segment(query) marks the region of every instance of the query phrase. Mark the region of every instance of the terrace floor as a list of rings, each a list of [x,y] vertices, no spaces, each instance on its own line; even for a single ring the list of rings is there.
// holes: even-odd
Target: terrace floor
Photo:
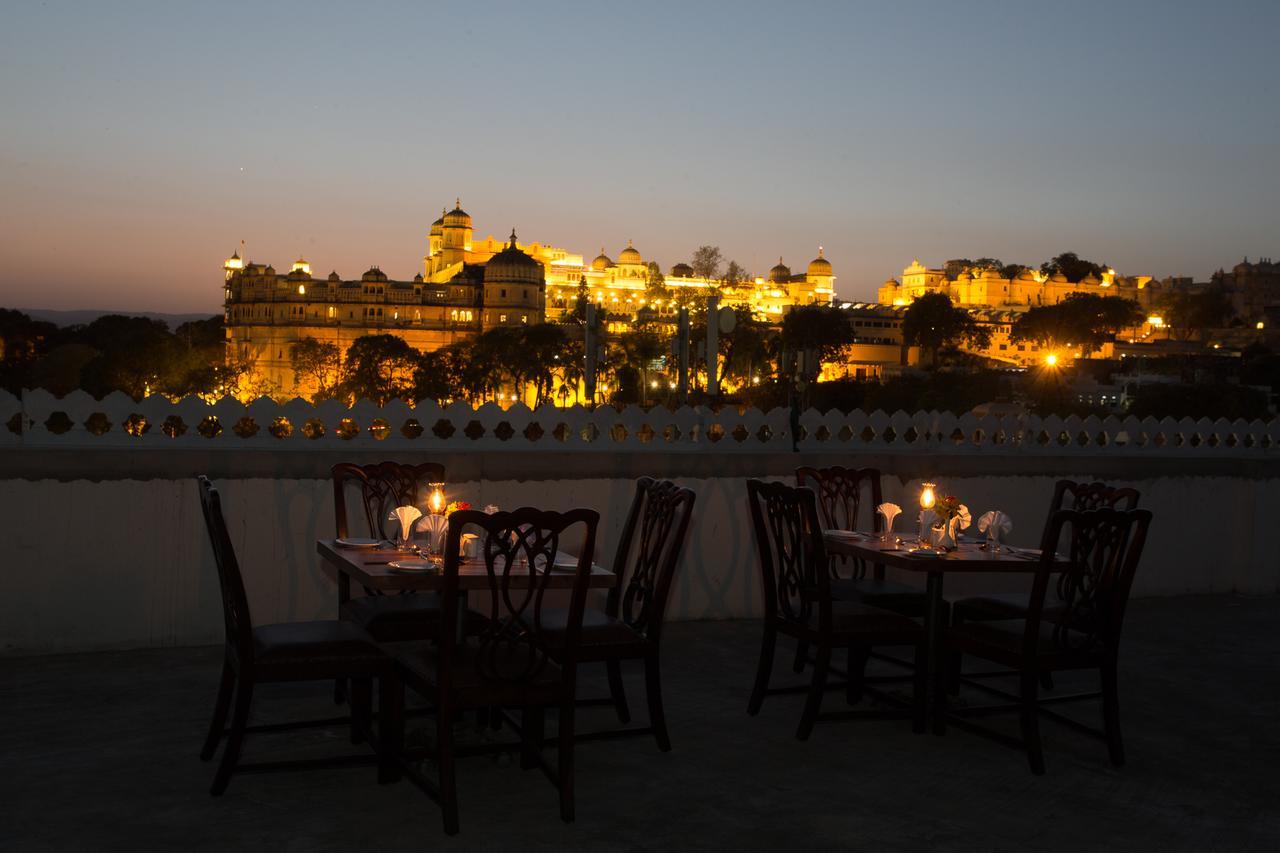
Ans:
[[[1121,771],[1108,766],[1104,744],[1049,722],[1042,723],[1048,774],[1033,778],[1021,753],[955,729],[942,738],[912,735],[907,721],[821,722],[807,744],[793,739],[802,697],[771,696],[756,719],[744,714],[760,631],[754,622],[671,624],[665,643],[665,690],[674,751],[660,755],[649,738],[585,743],[578,748],[577,823],[559,822],[554,791],[541,775],[486,756],[459,761],[462,834],[445,838],[436,806],[408,782],[379,788],[372,767],[235,777],[222,799],[207,796],[213,768],[196,759],[216,685],[221,650],[209,647],[0,659],[0,850],[576,850],[605,851],[1054,850],[1269,851],[1280,849],[1280,598],[1191,597],[1133,602],[1122,657],[1122,709],[1129,762]],[[327,685],[262,687],[254,712],[258,721],[332,714]],[[244,756],[250,761],[323,749],[351,750],[343,732],[250,736]],[[643,718],[642,678],[627,673],[632,712]],[[789,647],[781,645],[775,683],[791,682]],[[614,723],[611,710],[588,709],[583,726]],[[1082,720],[1098,718],[1093,704],[1073,709]],[[591,673],[586,687],[601,691],[603,679]],[[843,704],[843,694],[831,692],[827,708]]]

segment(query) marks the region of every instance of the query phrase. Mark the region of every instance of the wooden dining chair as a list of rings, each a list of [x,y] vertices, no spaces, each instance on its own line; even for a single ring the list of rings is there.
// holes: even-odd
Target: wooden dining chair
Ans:
[[[220,495],[207,476],[198,477],[202,511],[214,553],[221,594],[225,633],[223,668],[212,720],[200,756],[203,761],[212,760],[225,734],[227,742],[209,793],[217,797],[224,792],[233,773],[348,765],[369,760],[364,755],[252,764],[238,762],[246,733],[276,732],[302,728],[351,724],[353,743],[362,740],[371,717],[371,708],[353,705],[352,717],[255,726],[247,724],[256,686],[266,683],[348,678],[359,684],[381,683],[381,702],[395,701],[397,683],[390,658],[378,648],[366,632],[350,622],[328,620],[253,626],[243,581],[221,508]],[[380,777],[384,782],[393,771],[394,755],[379,741]],[[232,715],[230,729],[225,729],[229,711]]]
[[[428,497],[427,489],[430,483],[443,481],[446,472],[442,464],[431,462],[414,464],[387,461],[375,464],[338,463],[332,467],[336,537],[344,538],[352,534],[347,503],[348,492],[353,486],[359,495],[365,528],[373,538],[388,539],[394,534],[389,517],[396,507],[404,505],[421,506]],[[366,595],[353,598],[340,592],[339,618],[358,624],[380,641],[431,639],[439,628],[440,600],[436,593],[414,592],[391,596],[383,596],[375,590],[365,589]]]
[[[898,713],[854,710],[821,714],[820,710],[834,648],[849,648],[867,653],[876,646],[913,646],[915,653],[914,700],[910,711],[917,733],[925,730],[927,659],[926,635],[920,624],[902,614],[856,601],[838,600],[832,596],[832,573],[824,545],[813,490],[752,479],[747,481],[749,506],[759,554],[764,606],[764,634],[754,687],[748,705],[748,714],[757,715],[767,694],[798,692],[793,688],[769,688],[777,636],[783,634],[815,647],[815,660],[805,706],[795,737],[806,741],[817,719],[902,716]],[[850,668],[846,690],[850,702],[861,695],[860,669]]]
[[[429,483],[444,481],[445,469],[440,463],[403,463],[385,461],[373,464],[339,463],[331,467],[331,475],[334,499],[335,538],[344,538],[353,535],[352,515],[362,523],[358,529],[372,538],[389,539],[396,534],[389,517],[396,507],[404,505],[421,506],[428,496]],[[337,579],[339,586],[339,618],[359,625],[379,641],[426,639],[434,636],[439,626],[440,600],[436,592],[408,592],[389,596],[365,587],[363,596],[351,597],[349,578],[340,575]],[[334,704],[342,704],[346,700],[347,684],[341,680],[335,683]],[[359,496],[358,514],[349,512],[348,499],[351,492]],[[367,702],[369,697],[356,697],[356,702]]]
[[[683,548],[696,497],[693,491],[670,482],[640,477],[613,562],[616,584],[610,589],[604,610],[586,608],[576,657],[577,663],[600,662],[606,663],[610,696],[607,700],[578,699],[579,706],[611,703],[624,726],[631,721],[621,674],[621,662],[628,660],[644,661],[650,726],[621,729],[581,736],[580,739],[652,733],[661,752],[671,750],[662,699],[660,663],[660,642],[667,600]],[[554,656],[562,661],[567,653],[562,647],[570,612],[563,608],[545,609],[542,620]]]
[[[807,466],[795,469],[797,487],[810,487],[815,492],[820,519],[824,529],[882,532],[883,520],[877,509],[883,501],[880,470],[870,467],[856,469],[837,466],[817,468]],[[884,564],[869,565],[860,558],[833,557],[833,570],[838,565],[845,570],[836,572],[831,583],[832,596],[837,600],[861,602],[918,618],[924,618],[928,605],[926,591],[911,585],[887,579]],[[802,673],[808,657],[807,643],[798,642],[794,670]],[[893,656],[889,659],[899,665],[911,665]]]
[[[439,771],[435,783],[421,774],[415,761],[404,761],[404,772],[441,804],[445,833],[454,834],[459,828],[453,723],[469,709],[518,709],[522,768],[540,767],[559,790],[561,819],[570,823],[574,818],[574,745],[576,665],[599,516],[594,510],[576,509],[561,513],[525,507],[509,512],[458,511],[450,515],[441,580],[442,618],[438,641],[390,644],[403,683],[429,700],[436,709],[436,738],[429,752]],[[565,546],[577,551],[567,617],[559,628],[554,645],[560,657],[553,656],[542,614],[558,551]],[[461,541],[463,531],[479,534],[479,556],[468,561],[468,572],[483,571],[479,606],[485,618],[477,631],[459,632]],[[554,769],[542,759],[544,714],[547,707],[557,709],[558,760]],[[510,745],[492,744],[492,750],[510,749]]]
[[[1053,514],[1042,541],[1042,553],[1024,618],[963,623],[948,629],[944,639],[949,650],[986,659],[1010,669],[1020,678],[1017,695],[975,683],[978,688],[1011,700],[1011,704],[965,708],[960,717],[1010,710],[1019,711],[1022,737],[1017,744],[1026,750],[1031,771],[1039,776],[1045,769],[1038,722],[1041,715],[1106,740],[1112,765],[1121,766],[1125,759],[1120,727],[1117,666],[1122,626],[1132,584],[1141,557],[1152,516],[1148,510],[1103,508],[1080,511],[1060,510]],[[1053,697],[1053,703],[1101,698],[1105,726],[1101,732],[1043,707],[1037,695],[1041,673],[1096,669],[1100,672],[1101,691]],[[1061,610],[1050,619],[1045,603],[1056,573]],[[1063,529],[1069,530],[1066,548],[1071,568],[1059,574],[1054,555],[1063,548]],[[1007,738],[966,722],[964,727],[1008,743]]]
[[[1065,508],[1081,511],[1103,508],[1130,510],[1137,507],[1141,495],[1136,489],[1111,486],[1103,482],[1081,483],[1063,479],[1056,483],[1042,535],[1047,531],[1056,513]],[[1029,608],[1029,595],[1025,592],[1013,593],[992,593],[960,598],[951,604],[951,624],[958,625],[968,622],[1026,618]],[[1062,579],[1054,595],[1044,605],[1045,618],[1053,619],[1062,609],[1065,579]],[[961,656],[956,654],[949,661],[949,691],[954,694],[958,692],[963,663]],[[1046,672],[1042,678],[1042,687],[1053,689],[1052,675]],[[995,677],[1006,673],[973,673],[969,677]]]

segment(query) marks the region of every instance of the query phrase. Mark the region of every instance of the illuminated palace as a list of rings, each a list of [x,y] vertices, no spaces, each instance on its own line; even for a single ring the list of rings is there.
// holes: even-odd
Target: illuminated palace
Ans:
[[[1108,269],[1099,277],[1089,276],[1072,283],[1062,274],[1047,275],[1039,271],[1025,268],[1012,278],[1006,278],[994,269],[961,269],[952,280],[944,268],[927,268],[916,260],[903,270],[901,282],[890,277],[878,290],[878,304],[903,311],[917,298],[927,293],[943,293],[956,305],[968,309],[976,321],[989,327],[992,340],[986,349],[974,352],[999,362],[1023,366],[1040,362],[1050,353],[1034,342],[1012,340],[1012,329],[1019,315],[1034,307],[1056,304],[1075,293],[1122,297],[1136,302],[1145,310],[1152,311],[1166,287],[1149,276],[1118,277],[1114,269]],[[1152,316],[1144,326],[1124,332],[1130,340],[1147,340],[1159,329],[1160,317]],[[1081,353],[1063,353],[1068,356]]]
[[[1078,282],[1071,282],[1062,274],[1047,275],[1039,271],[1025,268],[1013,278],[1003,278],[997,269],[966,269],[959,272],[955,279],[948,279],[945,269],[927,268],[916,260],[903,271],[901,283],[891,277],[878,290],[878,301],[882,304],[905,306],[926,293],[939,292],[948,295],[954,304],[962,307],[1024,311],[1032,307],[1056,304],[1072,293],[1093,293],[1104,296],[1118,296],[1130,299],[1146,307],[1151,303],[1154,289],[1147,291],[1153,280],[1150,276],[1118,277],[1114,270],[1107,270],[1101,277],[1087,276]]]
[[[293,344],[307,337],[337,345],[343,353],[361,335],[393,333],[420,351],[434,350],[493,328],[556,321],[571,311],[582,286],[610,320],[611,329],[629,324],[641,307],[668,314],[692,297],[722,283],[697,276],[686,263],[673,266],[664,283],[670,298],[663,304],[650,304],[646,295],[651,268],[629,242],[614,261],[603,253],[587,264],[582,256],[540,243],[521,244],[513,231],[508,240],[474,239],[471,217],[457,204],[431,224],[422,271],[408,281],[392,280],[375,265],[356,280],[345,280],[334,271],[321,280],[313,277],[309,263],[300,257],[285,274],[269,264],[249,263],[237,253],[225,262],[224,312],[229,356],[251,363],[259,379],[288,393],[307,394],[315,390],[296,384],[290,356]],[[779,261],[766,278],[751,279],[722,289],[722,304],[748,307],[759,316],[778,320],[790,305],[832,303],[834,280],[832,266],[820,252],[802,274],[794,274]]]
[[[663,278],[671,298],[651,305],[645,295],[651,267],[629,240],[614,261],[603,250],[588,264],[582,255],[539,243],[516,246],[544,266],[546,278],[546,320],[555,321],[572,311],[583,284],[590,299],[621,321],[629,321],[640,308],[648,307],[667,315],[696,295],[705,295],[710,287],[719,287],[721,282],[698,276],[688,264],[676,263]],[[795,274],[779,260],[766,278],[749,279],[721,289],[723,305],[749,308],[760,318],[779,320],[788,306],[832,303],[835,279],[830,263],[819,248],[818,257],[811,261],[803,274]],[[428,251],[424,259],[424,280],[434,283],[450,282],[467,264],[484,264],[503,244],[492,237],[474,241],[471,218],[457,206],[432,223],[428,239]]]

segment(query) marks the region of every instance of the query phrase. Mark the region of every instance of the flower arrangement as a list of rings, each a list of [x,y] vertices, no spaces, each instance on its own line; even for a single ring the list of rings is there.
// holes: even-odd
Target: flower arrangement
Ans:
[[[956,495],[947,495],[936,501],[933,510],[935,516],[934,527],[950,526],[951,519],[960,519],[959,529],[966,529],[970,526],[971,520],[970,513],[966,505],[962,504]]]
[[[447,517],[455,512],[469,510],[472,508],[470,502],[454,500],[448,504],[443,514]]]

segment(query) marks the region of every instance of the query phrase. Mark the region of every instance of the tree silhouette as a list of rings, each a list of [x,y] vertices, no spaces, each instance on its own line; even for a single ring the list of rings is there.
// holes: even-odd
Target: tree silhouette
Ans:
[[[991,332],[989,328],[978,323],[966,309],[954,306],[946,294],[931,292],[916,298],[906,311],[903,320],[903,341],[908,346],[920,346],[923,364],[929,366],[936,364],[938,351],[945,346],[955,346],[965,342],[977,349],[984,349],[990,344]]]

